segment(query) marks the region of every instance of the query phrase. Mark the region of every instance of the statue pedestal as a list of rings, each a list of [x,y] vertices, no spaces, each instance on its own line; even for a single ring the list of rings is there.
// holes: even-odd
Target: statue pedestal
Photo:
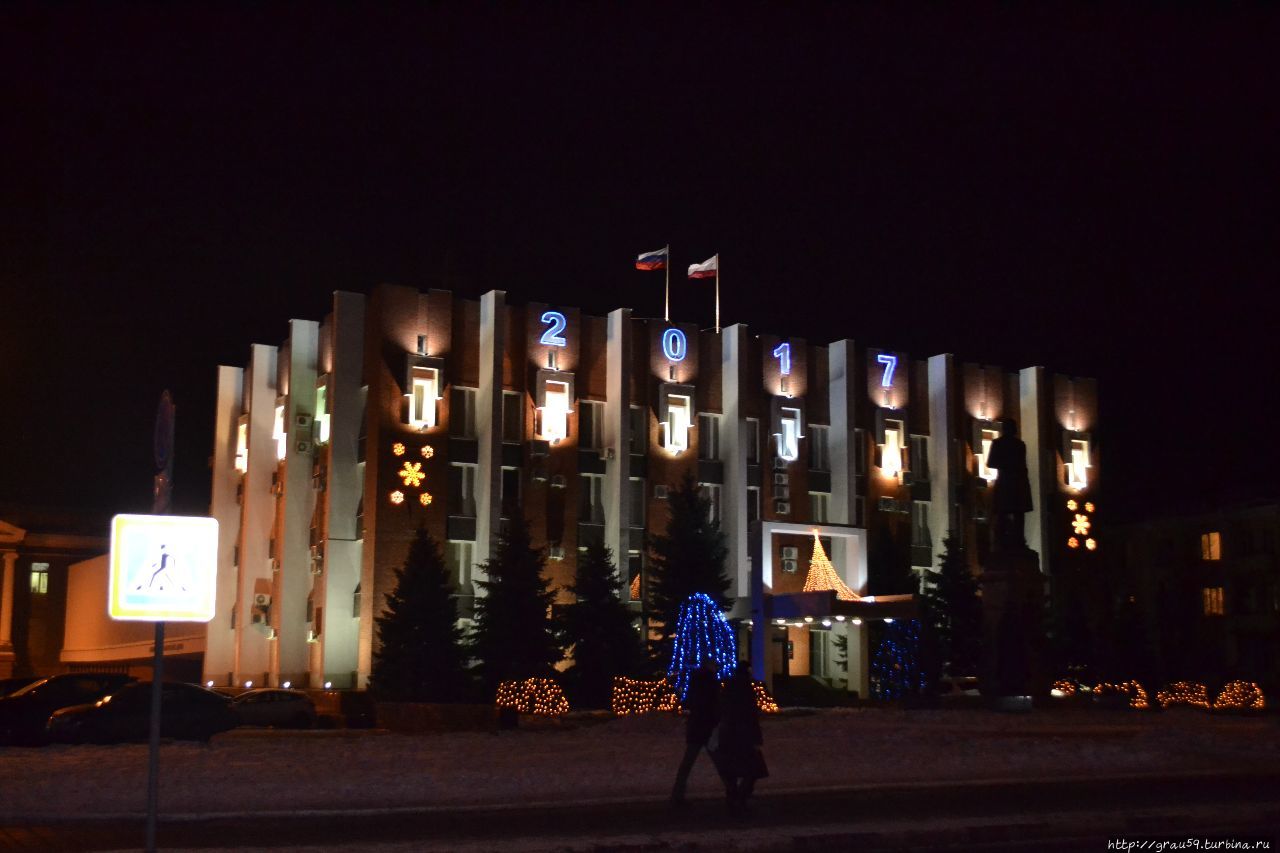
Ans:
[[[979,580],[982,591],[983,635],[983,657],[979,688],[987,698],[1035,696],[1046,693],[1048,685],[1044,670],[1044,644],[1043,617],[1045,577],[1040,573],[1038,555],[1024,546],[1020,549],[1004,549],[991,554]]]

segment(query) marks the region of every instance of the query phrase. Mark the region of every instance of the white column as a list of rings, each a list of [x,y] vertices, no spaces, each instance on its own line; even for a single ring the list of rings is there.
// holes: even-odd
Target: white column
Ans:
[[[210,515],[218,521],[218,544],[215,615],[207,627],[205,651],[203,665],[203,678],[224,686],[234,676],[235,634],[232,615],[237,607],[237,569],[235,563],[235,549],[240,536],[241,510],[236,496],[242,477],[235,466],[238,421],[243,409],[244,369],[220,365],[217,369],[212,484]]]
[[[505,338],[505,291],[493,290],[481,296],[479,386],[476,405],[476,428],[478,436],[478,467],[476,481],[477,526],[476,563],[482,563],[491,557],[496,544],[501,515],[501,410],[503,377],[502,372]],[[487,580],[483,569],[475,568],[473,579]]]
[[[959,532],[954,503],[954,490],[958,480],[956,441],[957,388],[952,354],[939,354],[928,359],[928,389],[930,434],[929,443],[930,505],[928,521],[932,538],[933,565],[941,552],[943,540],[954,527]]]
[[[735,324],[722,330],[722,365],[721,380],[723,413],[720,422],[720,445],[724,476],[724,487],[722,495],[722,528],[725,534],[728,551],[727,561],[732,583],[728,594],[738,600],[733,611],[735,616],[745,616],[749,610],[751,568],[748,543],[747,514],[747,454],[744,440],[745,420],[741,404],[743,397],[751,392],[746,386],[745,354],[748,350],[746,324]]]
[[[610,312],[607,319],[606,366],[606,397],[602,433],[604,446],[612,452],[612,458],[607,460],[604,485],[605,543],[612,550],[619,577],[623,601],[628,600],[628,553],[630,549],[630,461],[630,391],[632,338],[630,309],[621,308]]]
[[[274,346],[255,344],[251,349],[248,377],[245,386],[248,415],[248,461],[241,506],[240,553],[236,623],[235,681],[239,684],[252,679],[259,687],[269,666],[270,643],[265,632],[250,624],[255,592],[271,588],[272,572],[268,551],[275,511],[275,498],[271,492],[272,475],[276,469],[276,444],[272,436],[275,415],[277,351]]]
[[[7,652],[12,654],[12,625],[16,563],[17,555],[16,551],[8,551],[3,554],[3,586],[0,592],[0,654]]]
[[[862,451],[855,443],[856,418],[864,376],[857,366],[855,343],[851,340],[838,340],[828,346],[830,427],[828,435],[832,474],[829,516],[833,524],[852,525],[855,521],[856,475],[856,453]],[[855,540],[839,537],[833,537],[831,558],[834,564],[844,568],[845,582],[855,591],[865,595],[867,581],[866,536],[860,536]],[[848,647],[847,689],[865,699],[869,691],[869,678],[867,629],[865,625],[849,625],[847,629]]]
[[[1046,396],[1047,389],[1043,367],[1029,367],[1020,371],[1020,403],[1019,436],[1026,445],[1028,473],[1034,510],[1025,516],[1025,536],[1028,547],[1037,553],[1041,571],[1047,575],[1050,571],[1048,560],[1048,530],[1044,520],[1046,518],[1048,487],[1053,481],[1054,463],[1053,449],[1048,440],[1048,420],[1050,408]]]

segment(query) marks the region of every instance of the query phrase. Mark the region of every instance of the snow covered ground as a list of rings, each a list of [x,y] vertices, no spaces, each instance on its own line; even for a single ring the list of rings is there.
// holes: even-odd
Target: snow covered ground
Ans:
[[[162,747],[161,808],[165,815],[260,813],[347,809],[445,807],[463,805],[587,801],[666,796],[683,746],[683,720],[665,714],[621,719],[569,719],[559,726],[506,732],[405,735],[376,731],[276,732],[246,729],[219,736],[209,746],[173,742]],[[1013,715],[974,710],[905,711],[878,709],[840,709],[765,719],[765,753],[772,773],[760,789],[801,789],[892,782],[1040,778],[1274,768],[1280,757],[1280,717],[1222,717],[1183,708],[1160,714],[1077,708]],[[146,745],[29,748],[0,748],[0,821],[23,821],[137,814],[145,807]],[[703,758],[691,778],[691,795],[715,795],[719,789],[710,764]]]

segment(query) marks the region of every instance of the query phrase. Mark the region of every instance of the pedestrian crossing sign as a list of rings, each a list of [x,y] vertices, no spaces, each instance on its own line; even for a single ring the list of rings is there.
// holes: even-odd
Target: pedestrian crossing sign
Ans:
[[[109,584],[109,614],[114,620],[151,621],[209,622],[214,616],[217,564],[218,524],[213,518],[151,515],[117,515],[112,519]]]

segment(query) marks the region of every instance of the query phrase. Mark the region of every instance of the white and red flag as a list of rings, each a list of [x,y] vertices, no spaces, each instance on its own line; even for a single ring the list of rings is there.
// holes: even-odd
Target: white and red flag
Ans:
[[[718,274],[719,257],[717,253],[709,259],[701,263],[690,265],[688,269],[688,278],[705,278],[714,277]]]

